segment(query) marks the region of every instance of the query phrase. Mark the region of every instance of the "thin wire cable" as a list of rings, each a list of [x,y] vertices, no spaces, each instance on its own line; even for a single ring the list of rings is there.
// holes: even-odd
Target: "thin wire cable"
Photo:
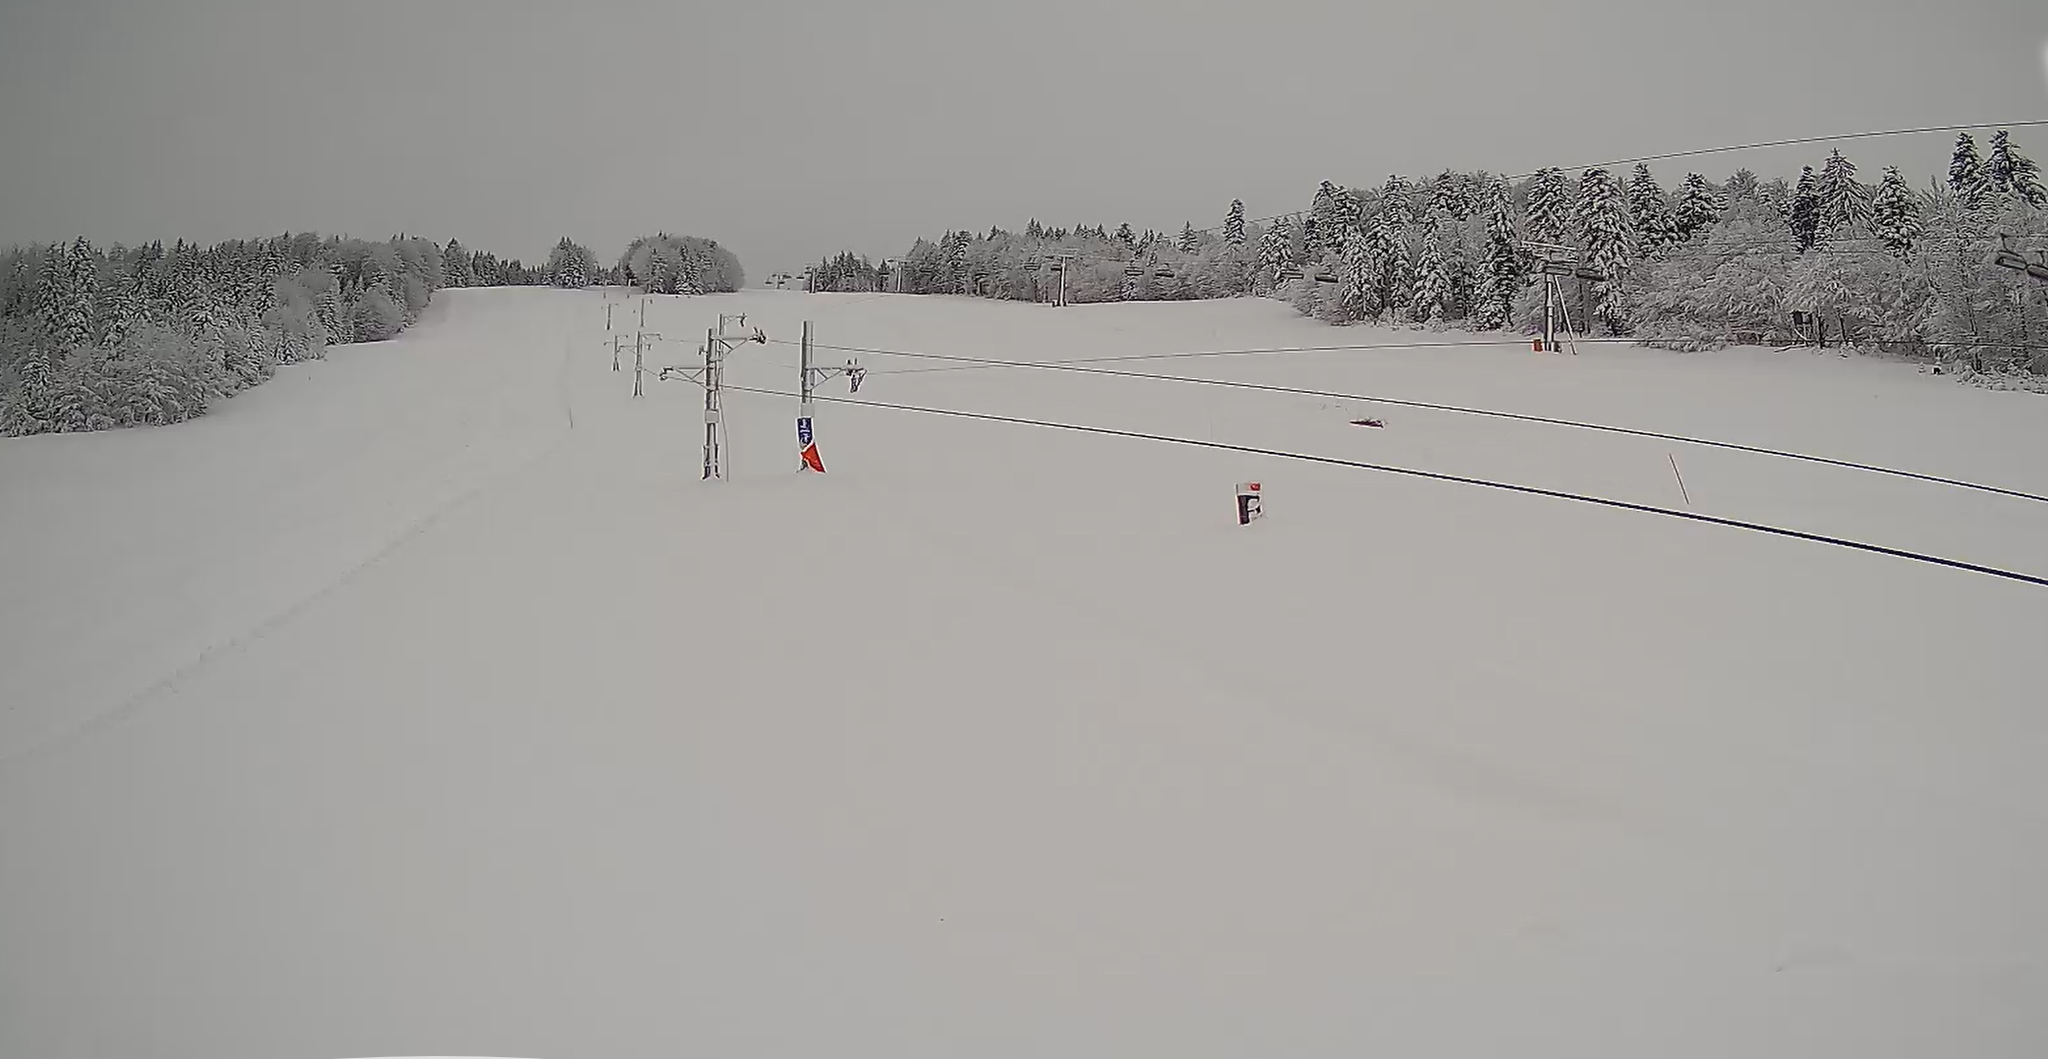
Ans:
[[[1546,416],[1407,399],[1241,381],[1140,372],[1091,366],[1085,363],[1019,361],[868,348],[817,346],[813,348],[853,349],[868,354],[958,362],[983,366],[1046,370],[1343,400],[1503,419],[1655,439],[1806,462],[1909,479],[2048,504],[2048,495],[1903,469],[1727,441]],[[1210,351],[1187,354],[1164,354],[1160,357],[1228,355],[1234,353],[1285,353],[1366,348],[1429,348],[1433,346],[1499,345],[1499,343],[1470,342],[1409,344],[1405,346],[1321,347],[1280,348],[1262,351]],[[1595,339],[1588,342],[1632,341]]]
[[[911,351],[814,343],[814,348],[857,353],[915,358],[955,360],[969,366],[1006,367],[1034,367],[1131,361],[1265,355],[1288,355],[1327,352],[1476,347],[1516,345],[1530,336],[1519,339],[1480,339],[1437,342],[1402,342],[1247,348],[1088,357],[1041,361],[1018,361],[923,353]],[[1899,336],[1868,336],[1863,341],[1899,344],[1915,343],[2033,351],[2048,350],[2048,344],[1963,341],[1929,343],[1919,335]],[[1595,345],[1640,345],[1645,337],[1579,337],[1577,342]],[[1752,344],[1746,336],[1739,335],[1683,336],[1725,342],[1731,345]],[[930,369],[875,372],[880,375],[911,374],[942,370],[969,370],[965,367],[957,369]],[[792,344],[789,340],[769,340],[773,343]]]
[[[1914,561],[2047,587],[2048,577],[1850,539],[1766,524],[1516,483],[1269,448],[1088,425],[860,399],[813,395],[814,401],[1043,428],[1258,455],[1333,466],[1339,466],[1552,498],[1764,533]],[[728,390],[778,397],[800,396],[788,391],[736,386]]]
[[[1895,136],[1983,130],[1989,128],[2009,129],[2048,126],[2048,119],[2031,119],[2015,122],[1995,122],[1915,127],[1818,136],[1800,137],[1646,155],[1612,160],[1584,165],[1553,167],[1562,170],[1581,170],[1755,149]],[[1512,175],[1505,179],[1522,179],[1533,176],[1533,172]]]

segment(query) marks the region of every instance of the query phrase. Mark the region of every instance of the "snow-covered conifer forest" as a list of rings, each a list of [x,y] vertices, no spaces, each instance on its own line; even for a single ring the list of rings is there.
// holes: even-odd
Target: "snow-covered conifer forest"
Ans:
[[[625,283],[664,293],[736,292],[745,280],[736,256],[712,240],[663,234],[635,240],[612,268],[601,268],[590,249],[565,235],[536,267],[450,240],[444,245],[410,235],[375,241],[298,233],[205,246],[192,243],[94,246],[86,239],[0,251],[0,434],[13,436],[180,422],[204,413],[212,403],[269,379],[278,366],[322,358],[330,346],[391,339],[417,320],[439,288],[546,285],[568,288]]]
[[[1999,130],[1984,157],[1970,133],[1959,135],[1947,178],[1915,188],[1892,167],[1872,180],[1838,149],[1794,183],[1739,170],[1718,183],[1691,171],[1668,190],[1641,163],[1625,174],[1595,167],[1573,176],[1550,168],[1519,178],[1447,171],[1420,182],[1393,176],[1373,188],[1320,184],[1308,209],[1248,224],[1240,201],[1207,230],[1188,223],[1177,233],[1087,224],[1053,228],[1034,218],[1022,230],[952,231],[918,240],[901,256],[896,278],[868,259],[843,253],[818,265],[818,289],[982,295],[998,299],[1047,300],[1059,280],[1052,251],[1077,251],[1064,279],[1070,302],[1206,299],[1251,294],[1281,297],[1320,321],[1535,331],[1542,317],[1543,294],[1524,241],[1571,244],[1601,280],[1563,279],[1564,306],[1580,331],[1676,350],[1798,342],[1924,359],[1971,374],[2048,374],[2048,288],[1990,260],[2002,234],[2021,250],[2048,249],[2048,199],[2035,162]]]

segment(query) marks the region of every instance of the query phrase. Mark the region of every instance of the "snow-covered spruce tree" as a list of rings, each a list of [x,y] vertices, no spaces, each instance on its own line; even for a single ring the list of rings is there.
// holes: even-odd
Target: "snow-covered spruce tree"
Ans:
[[[1745,167],[1737,169],[1723,185],[1722,195],[1724,214],[1726,209],[1741,201],[1761,198],[1761,184],[1756,174]]]
[[[1872,202],[1871,226],[1875,234],[1893,255],[1903,258],[1909,256],[1922,231],[1920,198],[1909,187],[1896,166],[1887,167]]]
[[[1384,209],[1374,219],[1367,232],[1369,277],[1374,287],[1372,300],[1384,313],[1393,314],[1406,307],[1412,293],[1413,274],[1406,238]]]
[[[1805,166],[1794,189],[1788,208],[1786,220],[1802,252],[1812,249],[1817,241],[1821,226],[1821,208],[1816,177],[1811,166]]]
[[[1954,150],[1948,174],[1948,186],[1958,197],[1959,202],[1966,208],[1974,207],[1982,202],[1987,188],[1986,175],[1974,138],[1967,132],[1959,134]]]
[[[1336,206],[1338,189],[1332,181],[1323,180],[1313,198],[1309,217],[1308,236],[1305,240],[1304,255],[1311,261],[1320,260],[1327,249],[1334,249],[1339,245],[1332,240],[1337,230]]]
[[[1403,232],[1417,221],[1414,187],[1402,175],[1390,175],[1380,191],[1381,214],[1394,229]]]
[[[1595,309],[1612,334],[1627,333],[1629,323],[1623,280],[1635,255],[1634,239],[1625,196],[1618,181],[1605,168],[1593,168],[1582,173],[1575,213],[1584,260],[1604,277],[1595,286]]]
[[[683,249],[672,241],[658,240],[651,247],[645,264],[646,274],[643,278],[644,289],[650,294],[689,294],[688,283],[683,279],[684,259]]]
[[[594,257],[589,250],[565,236],[559,240],[551,252],[547,268],[554,286],[572,289],[581,289],[589,285],[591,273],[594,269]]]
[[[1527,226],[1530,240],[1537,242],[1561,244],[1565,241],[1571,217],[1571,201],[1569,188],[1562,171],[1554,167],[1540,170],[1533,174],[1527,187]]]
[[[1184,222],[1184,227],[1178,242],[1178,249],[1185,253],[1193,253],[1199,248],[1199,239],[1190,222]]]
[[[1339,303],[1347,320],[1362,317],[1378,318],[1382,311],[1376,283],[1377,276],[1372,266],[1372,248],[1363,231],[1354,229],[1347,234],[1337,270]]]
[[[47,433],[55,430],[56,376],[50,335],[39,332],[38,320],[0,317],[0,348],[15,344],[17,359],[13,367],[16,377],[14,391],[10,394],[5,386],[0,386],[0,436],[20,436]]]
[[[1338,188],[1332,213],[1335,227],[1329,234],[1333,247],[1341,251],[1348,246],[1351,236],[1363,232],[1363,210],[1359,192],[1346,186]]]
[[[451,238],[443,249],[443,272],[444,284],[449,287],[466,287],[476,285],[476,280],[471,268],[471,258],[468,252],[457,239]]]
[[[1128,247],[1135,246],[1136,237],[1129,223],[1125,222],[1119,225],[1115,233],[1115,239]]]
[[[1442,315],[1450,297],[1451,285],[1438,226],[1433,223],[1424,228],[1420,237],[1408,307],[1411,320],[1417,323],[1426,323]]]
[[[1870,218],[1869,190],[1855,180],[1856,166],[1835,149],[1827,160],[1818,179],[1819,231],[1831,233],[1845,227],[1864,225]]]
[[[1649,256],[1676,239],[1675,225],[1664,191],[1654,178],[1647,164],[1637,163],[1628,190],[1628,209],[1642,255]]]
[[[973,292],[973,279],[969,267],[969,249],[972,238],[965,230],[953,234],[953,241],[948,254],[948,264],[951,278],[957,293],[968,294]],[[1126,223],[1121,229],[1121,234],[1128,236],[1131,231]]]
[[[93,289],[85,283],[86,272],[78,257],[84,240],[80,239],[67,248],[51,245],[45,250],[35,298],[46,333],[60,351],[85,346],[92,341]]]
[[[1267,227],[1261,237],[1258,246],[1258,261],[1261,279],[1268,287],[1278,285],[1280,272],[1294,263],[1290,234],[1285,219],[1274,219]]]
[[[1448,292],[1441,316],[1445,320],[1469,324],[1475,309],[1479,279],[1474,246],[1471,240],[1478,222],[1468,219],[1467,223],[1453,221],[1446,226],[1443,249]]]
[[[1696,233],[1716,222],[1725,208],[1725,204],[1715,193],[1704,177],[1698,173],[1689,173],[1681,186],[1678,204],[1673,217],[1673,234],[1678,241],[1690,240]]]
[[[1475,327],[1482,330],[1498,330],[1509,326],[1512,320],[1514,298],[1522,285],[1523,269],[1522,256],[1518,248],[1511,202],[1505,182],[1495,182],[1489,190],[1487,228],[1476,299],[1472,320]]]
[[[1233,200],[1227,212],[1223,227],[1224,240],[1232,246],[1242,246],[1246,240],[1246,227],[1244,207],[1241,200]]]
[[[1986,183],[1991,191],[2009,194],[2028,205],[2038,208],[2048,208],[2048,189],[2044,189],[2039,178],[2038,165],[2011,143],[2009,131],[2001,129],[1993,134],[1989,158],[1984,169]]]

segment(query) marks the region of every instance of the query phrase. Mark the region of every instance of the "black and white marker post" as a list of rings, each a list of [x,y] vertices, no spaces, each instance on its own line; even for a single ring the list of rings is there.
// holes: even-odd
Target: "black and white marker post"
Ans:
[[[1247,525],[1263,517],[1261,501],[1262,495],[1260,482],[1253,481],[1240,483],[1236,486],[1238,519],[1240,525]]]

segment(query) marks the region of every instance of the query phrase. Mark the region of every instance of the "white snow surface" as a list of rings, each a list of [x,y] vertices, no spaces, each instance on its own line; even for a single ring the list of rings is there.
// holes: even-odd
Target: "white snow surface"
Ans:
[[[818,406],[825,476],[795,474],[794,398],[729,394],[732,481],[700,482],[701,391],[612,372],[602,292],[444,290],[422,324],[391,343],[343,348],[176,428],[0,441],[0,1056],[880,1056],[2037,1057],[2048,1052],[2048,589],[1713,525],[1338,467],[838,404]],[[1143,430],[1450,471],[1681,508],[1674,457],[1697,510],[2048,574],[2048,505],[1742,453],[1350,401],[872,356],[860,397]],[[1752,349],[1687,355],[1609,346],[1547,357],[1499,345],[1123,363],[1112,366],[1468,404],[1727,438],[2048,493],[2048,401],[1955,386],[1898,364]],[[957,299],[753,293],[649,302],[661,363],[680,363],[721,310],[790,340],[810,318],[819,342],[1034,360],[1241,347],[1471,340],[1465,334],[1320,327],[1269,301],[1041,307]],[[750,344],[730,362],[735,385],[791,389],[796,350]],[[1237,527],[1233,485],[1261,480],[1267,519]]]

